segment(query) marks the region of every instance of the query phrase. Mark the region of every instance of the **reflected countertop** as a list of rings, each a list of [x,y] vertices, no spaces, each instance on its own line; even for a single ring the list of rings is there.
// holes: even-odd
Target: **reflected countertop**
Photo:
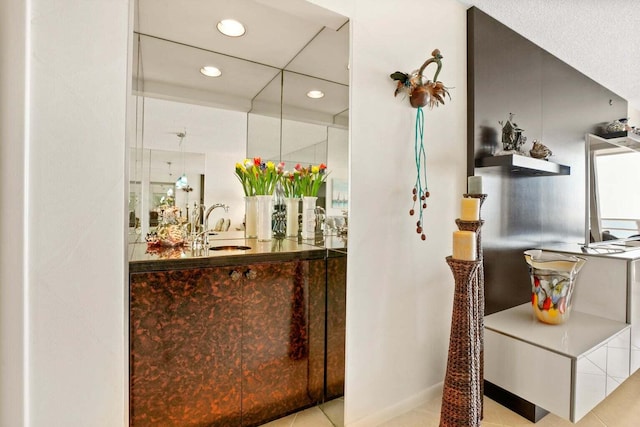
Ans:
[[[321,259],[332,253],[338,254],[342,253],[346,254],[346,238],[333,235],[319,236],[314,240],[300,240],[295,238],[273,239],[269,241],[261,241],[244,238],[244,232],[232,232],[225,232],[209,236],[209,247],[245,246],[250,248],[245,250],[230,249],[216,250],[205,248],[192,249],[189,245],[177,247],[165,247],[151,246],[143,241],[134,241],[129,244],[129,269],[130,273],[153,271],[161,271],[188,268],[199,268],[219,266],[244,265],[258,262],[279,261],[287,261],[297,259]]]
[[[622,244],[609,243],[605,243],[586,247],[582,244],[574,243],[563,243],[548,245],[540,248],[540,249],[558,252],[562,252],[577,255],[585,255],[630,260],[640,259],[640,247],[626,246]]]

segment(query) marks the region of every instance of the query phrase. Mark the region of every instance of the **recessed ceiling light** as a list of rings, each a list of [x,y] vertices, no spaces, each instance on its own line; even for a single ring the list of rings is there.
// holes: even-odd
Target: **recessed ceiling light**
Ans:
[[[324,97],[325,94],[322,91],[318,90],[312,90],[308,92],[307,92],[306,96],[310,98],[317,99]]]
[[[221,75],[221,70],[214,66],[203,66],[200,70],[201,74],[202,74],[209,77],[217,77]]]
[[[238,21],[233,19],[224,19],[217,23],[217,29],[223,34],[232,37],[238,37],[244,35],[246,31],[244,25]]]

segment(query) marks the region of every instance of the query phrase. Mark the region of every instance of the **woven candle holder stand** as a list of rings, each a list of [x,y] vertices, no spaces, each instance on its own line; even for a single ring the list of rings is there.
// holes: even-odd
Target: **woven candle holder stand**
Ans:
[[[457,260],[450,256],[445,258],[453,273],[455,285],[447,366],[443,389],[440,423],[439,427],[473,427],[480,426],[481,419],[482,403],[480,369],[480,355],[477,294],[478,270],[481,264],[481,260],[471,261]]]
[[[478,270],[478,287],[477,285],[479,316],[480,321],[478,322],[480,345],[480,378],[481,396],[484,396],[484,324],[485,302],[484,268],[483,257],[483,251],[481,235],[481,227],[484,223],[481,214],[483,204],[487,197],[487,194],[471,194],[465,193],[462,197],[469,198],[476,198],[480,200],[480,206],[479,225],[474,225],[470,222],[466,222],[466,224],[462,224],[457,221],[456,222],[460,230],[476,231],[476,236],[477,260],[482,261]],[[483,418],[483,405],[481,411],[481,418]]]
[[[484,223],[482,219],[482,206],[487,198],[487,194],[472,194],[466,193],[462,196],[468,198],[480,199],[479,225],[475,227],[475,230],[470,230],[475,226],[470,224],[462,225],[468,227],[463,229],[476,232],[476,239],[477,259],[481,262],[478,271],[478,306],[479,310],[478,315],[480,319],[478,325],[480,341],[480,396],[484,396],[484,308],[485,304],[484,299],[484,255],[482,252],[482,232],[481,228]],[[481,405],[480,418],[484,418],[484,404]],[[459,229],[463,230],[461,224],[457,224]]]
[[[483,256],[481,240],[481,228],[484,223],[484,220],[474,221],[464,221],[456,218],[456,223],[459,230],[476,232],[476,258],[480,263],[477,272],[477,280],[475,288],[471,290],[475,295],[475,300],[476,308],[475,314],[478,318],[477,325],[478,330],[476,333],[480,350],[479,358],[480,374],[480,387],[481,397],[484,393],[484,310],[485,306],[484,295],[484,283]],[[483,416],[483,406],[481,400],[481,419]]]
[[[456,285],[455,289],[449,352],[443,391],[440,426],[445,427],[479,426],[483,416],[484,372],[484,274],[481,229],[484,222],[480,217],[478,221],[455,220],[459,230],[476,232],[476,261],[461,261],[448,256],[447,261],[453,272]],[[480,198],[480,209],[486,199],[487,194],[463,194],[465,198]]]

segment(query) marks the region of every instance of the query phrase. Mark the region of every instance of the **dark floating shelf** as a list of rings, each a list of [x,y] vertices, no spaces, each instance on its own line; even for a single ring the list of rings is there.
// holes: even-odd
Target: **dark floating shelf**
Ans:
[[[568,166],[552,162],[547,160],[543,160],[516,154],[504,155],[486,157],[476,159],[475,167],[502,167],[509,170],[511,173],[516,174],[534,176],[570,175],[570,167]]]

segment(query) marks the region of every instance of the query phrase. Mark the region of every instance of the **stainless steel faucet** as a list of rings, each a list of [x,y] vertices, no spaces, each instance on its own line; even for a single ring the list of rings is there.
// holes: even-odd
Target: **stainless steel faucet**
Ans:
[[[204,216],[204,223],[203,240],[205,247],[208,247],[209,242],[208,241],[209,229],[208,222],[209,216],[213,210],[220,207],[220,208],[224,208],[225,212],[228,212],[229,206],[225,204],[221,203],[216,203],[208,208]]]
[[[193,214],[192,215],[191,232],[193,236],[199,234],[198,229],[204,218],[204,214],[206,208],[204,204],[198,204],[194,202]]]

